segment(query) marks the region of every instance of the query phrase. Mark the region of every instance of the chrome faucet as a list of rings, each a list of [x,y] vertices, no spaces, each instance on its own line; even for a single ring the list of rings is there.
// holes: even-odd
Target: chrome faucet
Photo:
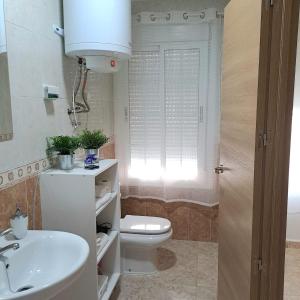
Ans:
[[[16,250],[20,248],[20,247],[19,243],[13,243],[1,248],[0,249],[0,262],[3,262],[6,268],[10,267],[9,266],[8,258],[5,256],[3,254],[8,251],[12,249],[12,250]],[[0,232],[0,237],[3,237],[7,235],[12,232],[12,228],[9,228]]]
[[[13,243],[11,244],[10,244],[2,248],[0,248],[0,256],[2,255],[9,250],[14,249],[12,250],[16,250],[20,248],[20,247],[19,243]]]
[[[0,237],[6,236],[8,234],[12,232],[12,228],[9,228],[0,232]]]

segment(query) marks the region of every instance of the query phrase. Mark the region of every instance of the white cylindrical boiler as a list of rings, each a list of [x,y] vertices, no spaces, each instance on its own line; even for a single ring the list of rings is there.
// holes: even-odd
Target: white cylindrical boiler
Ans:
[[[6,44],[6,32],[5,25],[4,8],[4,0],[0,0],[0,54],[5,53],[6,53],[7,49]]]
[[[118,59],[126,59],[130,57],[131,53],[131,0],[63,0],[64,12],[65,53],[70,56],[90,57],[91,56],[102,56]]]

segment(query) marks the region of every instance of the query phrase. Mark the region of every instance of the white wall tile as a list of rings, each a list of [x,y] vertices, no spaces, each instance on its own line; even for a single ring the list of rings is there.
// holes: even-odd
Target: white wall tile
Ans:
[[[55,35],[53,35],[53,31],[52,26],[54,24],[60,26],[63,24],[62,19],[62,1],[60,0],[5,0],[5,10],[6,20],[16,25],[18,25],[32,31],[49,38],[55,39]]]
[[[72,94],[71,90],[77,63],[64,55],[63,39],[53,33],[52,24],[62,25],[62,0],[5,0],[5,6],[7,33],[7,39],[10,82],[12,95],[12,112],[14,132],[13,140],[0,143],[0,172],[10,169],[44,158],[46,147],[46,137],[62,134],[74,134],[67,112]],[[113,113],[111,108],[112,104],[112,75],[92,75],[89,84],[91,105],[93,109],[89,116],[93,129],[103,128],[108,135],[112,134]],[[45,102],[43,98],[43,84],[57,85],[61,92],[61,98],[55,101]]]
[[[33,32],[6,21],[7,37],[7,44],[10,80],[11,92],[12,95],[20,97],[37,97],[42,96],[41,85],[41,74],[40,57],[38,41],[38,36]]]

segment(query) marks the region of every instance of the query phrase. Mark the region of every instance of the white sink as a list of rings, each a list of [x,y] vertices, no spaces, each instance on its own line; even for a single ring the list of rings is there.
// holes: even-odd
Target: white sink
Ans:
[[[27,235],[24,239],[16,241],[9,238],[0,238],[0,248],[16,242],[20,244],[20,248],[16,250],[10,250],[2,255],[6,257],[5,262],[0,261],[0,300],[13,299],[36,300],[46,300],[53,297],[67,287],[79,277],[80,273],[83,269],[89,254],[89,247],[86,241],[82,238],[76,235],[70,233],[50,231],[28,231]],[[5,264],[9,263],[9,267],[6,269]],[[18,291],[24,289],[24,291]]]

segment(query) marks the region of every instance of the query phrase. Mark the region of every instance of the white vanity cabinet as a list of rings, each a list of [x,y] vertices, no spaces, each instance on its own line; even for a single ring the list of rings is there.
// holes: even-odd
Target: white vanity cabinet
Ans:
[[[78,300],[87,300],[109,299],[110,296],[120,276],[120,195],[118,173],[118,164],[117,160],[101,160],[99,164],[100,169],[90,170],[86,170],[80,164],[71,171],[67,171],[51,169],[41,174],[40,179],[42,218],[43,229],[48,230],[55,230],[69,232],[76,234],[84,238],[88,242],[90,249],[90,254],[85,269],[79,276],[78,280],[54,299],[57,300],[67,299]],[[104,247],[100,250],[97,249],[96,236],[96,223],[101,224],[107,222],[113,225],[108,234],[108,240]],[[99,292],[97,267],[98,263],[102,273],[108,277],[107,287],[105,293],[101,296]],[[102,182],[110,186],[110,190],[105,192],[100,198],[96,197],[96,184]]]

